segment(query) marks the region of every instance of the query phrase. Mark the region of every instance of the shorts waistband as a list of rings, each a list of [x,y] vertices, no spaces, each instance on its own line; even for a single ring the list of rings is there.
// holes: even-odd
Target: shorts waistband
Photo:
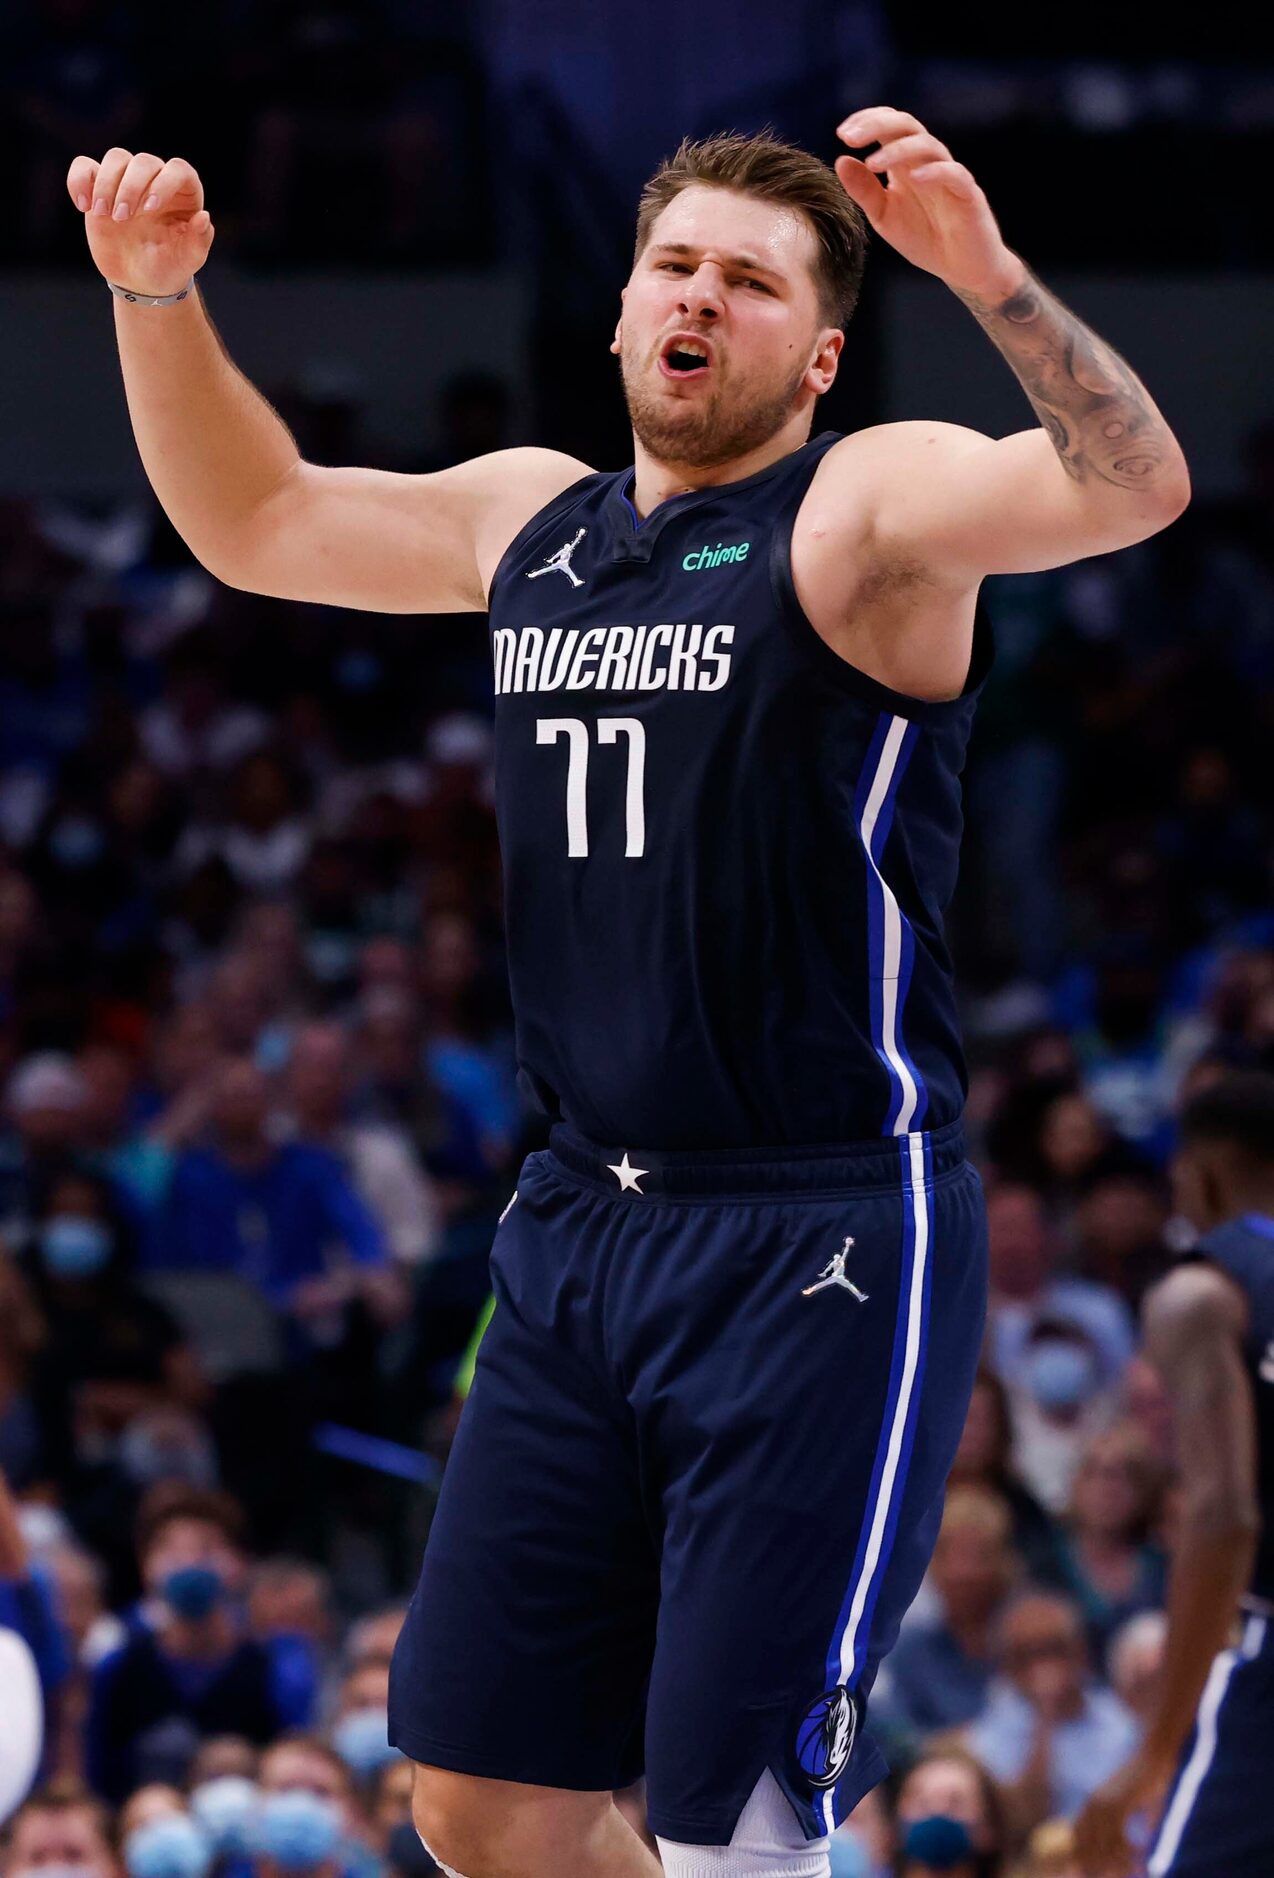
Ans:
[[[898,1188],[911,1161],[909,1142],[926,1146],[931,1181],[957,1170],[967,1159],[963,1123],[958,1119],[936,1130],[854,1143],[791,1147],[672,1151],[597,1144],[562,1122],[552,1126],[548,1151],[564,1168],[592,1180],[609,1192],[636,1198],[655,1195],[726,1195]]]

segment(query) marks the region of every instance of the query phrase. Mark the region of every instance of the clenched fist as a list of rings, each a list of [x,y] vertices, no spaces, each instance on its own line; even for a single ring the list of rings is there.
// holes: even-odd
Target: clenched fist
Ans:
[[[195,169],[181,157],[168,160],[115,147],[99,161],[80,155],[71,163],[66,181],[70,197],[85,217],[86,234],[93,261],[105,279],[151,297],[179,292],[207,259],[215,232],[204,203],[203,186]]]

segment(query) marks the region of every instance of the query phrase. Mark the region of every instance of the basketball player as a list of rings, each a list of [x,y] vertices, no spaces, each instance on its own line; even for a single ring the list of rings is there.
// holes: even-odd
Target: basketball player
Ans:
[[[1145,1867],[1150,1878],[1265,1878],[1274,1871],[1274,1622],[1274,1113],[1274,1077],[1247,1071],[1231,1075],[1196,1095],[1185,1109],[1173,1175],[1178,1209],[1202,1234],[1193,1253],[1148,1295],[1144,1309],[1147,1351],[1161,1372],[1175,1410],[1182,1503],[1170,1583],[1166,1659],[1157,1707],[1139,1752],[1091,1802],[1079,1825],[1083,1870],[1097,1878],[1122,1878],[1136,1867],[1124,1833],[1130,1815],[1154,1808],[1159,1818]],[[1237,1615],[1242,1619],[1237,1639],[1227,1648]]]
[[[977,182],[912,115],[880,106],[850,118],[836,170],[768,137],[721,136],[680,150],[647,185],[614,342],[634,432],[634,468],[607,475],[551,451],[518,448],[423,477],[313,465],[223,352],[191,279],[213,240],[200,182],[188,163],[115,149],[68,172],[95,262],[116,291],[117,338],[138,448],[166,513],[208,570],[242,590],[388,612],[487,611],[497,707],[496,782],[520,1071],[552,1121],[550,1147],[527,1161],[492,1252],[496,1299],[392,1677],[391,1736],[417,1764],[415,1821],[442,1868],[473,1878],[651,1878],[658,1866],[609,1797],[643,1771],[666,1872],[822,1874],[827,1835],[884,1770],[862,1718],[873,1677],[924,1572],[973,1377],[984,1313],[985,1235],[980,1187],[961,1143],[964,1074],[942,918],[956,877],[961,763],[991,650],[978,592],[984,575],[1053,567],[1140,541],[1168,524],[1189,500],[1183,453],[1137,376],[1009,250]],[[1001,440],[945,423],[907,422],[809,438],[818,400],[834,381],[862,274],[868,226],[956,292],[1025,386],[1039,424]]]

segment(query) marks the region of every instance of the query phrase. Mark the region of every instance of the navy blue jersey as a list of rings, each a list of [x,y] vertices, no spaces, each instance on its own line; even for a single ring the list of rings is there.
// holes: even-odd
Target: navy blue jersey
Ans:
[[[633,472],[587,475],[530,520],[503,556],[489,593],[496,696],[496,801],[505,875],[508,952],[521,1072],[544,1108],[595,1141],[690,1149],[838,1143],[943,1126],[961,1113],[966,1084],[943,916],[956,880],[963,764],[976,696],[990,659],[989,630],[979,603],[970,678],[960,699],[925,704],[888,689],[841,660],[807,621],[793,590],[789,553],[794,518],[822,456],[839,438],[828,432],[747,479],[670,498],[640,522],[629,500]]]
[[[1248,1303],[1249,1323],[1245,1354],[1256,1402],[1258,1453],[1258,1496],[1262,1527],[1250,1590],[1264,1600],[1274,1602],[1274,1218],[1254,1214],[1229,1222],[1204,1237],[1195,1249],[1195,1255],[1217,1265],[1240,1287]]]

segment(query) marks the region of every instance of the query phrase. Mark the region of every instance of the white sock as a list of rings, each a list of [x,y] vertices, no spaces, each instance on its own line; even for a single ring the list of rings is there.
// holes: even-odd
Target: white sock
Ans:
[[[828,1839],[806,1840],[792,1807],[768,1768],[764,1771],[743,1810],[728,1846],[708,1847],[657,1839],[667,1878],[829,1878]]]

